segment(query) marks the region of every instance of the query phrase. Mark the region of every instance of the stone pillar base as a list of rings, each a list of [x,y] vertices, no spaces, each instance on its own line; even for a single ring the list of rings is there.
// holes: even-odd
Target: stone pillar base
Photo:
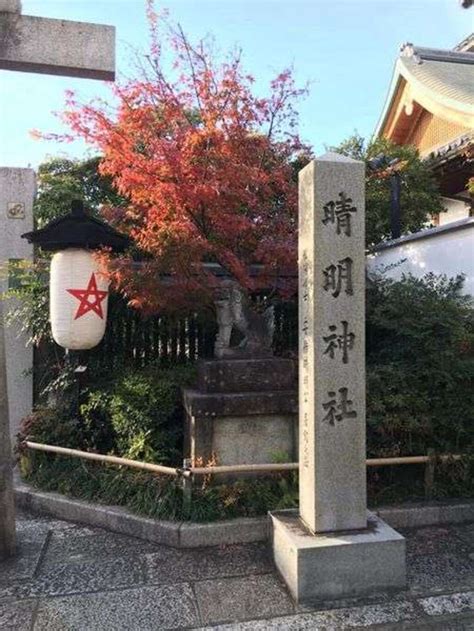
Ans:
[[[279,511],[270,514],[273,531],[273,551],[275,563],[295,600],[299,603],[308,603],[324,600],[357,597],[380,591],[403,589],[406,585],[405,539],[373,513],[368,513],[368,528],[363,530],[329,533],[314,535],[301,522],[297,511]]]

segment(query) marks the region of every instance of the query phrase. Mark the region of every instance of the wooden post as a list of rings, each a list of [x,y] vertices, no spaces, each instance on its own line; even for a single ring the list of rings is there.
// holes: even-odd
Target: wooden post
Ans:
[[[434,449],[427,449],[428,461],[426,462],[425,471],[424,481],[425,493],[425,498],[427,499],[431,498],[433,494],[435,475],[435,471],[436,457]]]
[[[191,513],[192,495],[193,478],[192,475],[187,476],[182,476],[183,505],[183,511],[186,518],[190,518],[189,517]],[[189,470],[192,465],[192,460],[189,458],[185,458],[183,461],[183,470]]]

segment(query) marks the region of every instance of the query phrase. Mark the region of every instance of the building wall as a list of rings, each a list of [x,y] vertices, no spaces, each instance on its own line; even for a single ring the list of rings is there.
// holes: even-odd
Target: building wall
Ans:
[[[470,132],[469,128],[450,122],[434,115],[425,109],[420,116],[414,129],[403,144],[412,144],[416,146],[422,155],[427,154],[433,149],[440,146],[448,143],[461,135]]]
[[[387,271],[388,276],[399,279],[403,273],[410,273],[417,277],[421,277],[430,271],[436,274],[445,274],[450,278],[462,273],[466,275],[464,293],[474,296],[474,255],[473,251],[474,235],[474,218],[467,218],[449,224],[430,229],[389,242],[381,247],[376,253],[367,258],[367,268],[369,272],[380,270],[387,266],[400,263],[394,268]]]
[[[462,200],[454,199],[446,197],[442,197],[441,199],[446,211],[445,213],[440,213],[437,217],[437,225],[441,226],[451,222],[460,220],[469,217],[470,205]]]

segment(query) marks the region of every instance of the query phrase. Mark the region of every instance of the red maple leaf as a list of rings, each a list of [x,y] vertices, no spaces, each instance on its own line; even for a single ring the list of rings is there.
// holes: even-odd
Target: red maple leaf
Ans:
[[[102,306],[102,302],[106,297],[109,292],[98,290],[97,284],[94,273],[92,273],[86,289],[67,289],[68,292],[80,301],[77,311],[74,318],[77,319],[90,311],[94,311],[102,320],[104,317]]]

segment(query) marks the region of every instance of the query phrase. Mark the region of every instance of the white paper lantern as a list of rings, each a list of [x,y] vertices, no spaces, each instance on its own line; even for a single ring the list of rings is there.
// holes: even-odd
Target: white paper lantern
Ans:
[[[52,258],[50,273],[50,315],[53,339],[62,347],[73,350],[85,350],[95,347],[102,339],[105,331],[107,316],[108,294],[108,280],[101,272],[92,252],[84,249],[69,248],[56,253]]]

